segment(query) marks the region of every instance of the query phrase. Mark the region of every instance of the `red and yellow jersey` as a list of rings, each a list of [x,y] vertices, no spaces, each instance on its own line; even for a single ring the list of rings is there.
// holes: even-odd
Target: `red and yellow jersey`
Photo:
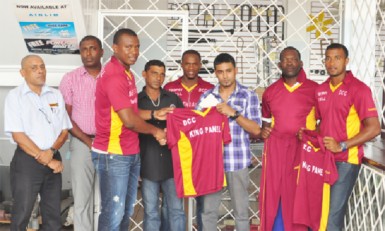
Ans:
[[[189,88],[188,87],[183,85],[182,81],[182,77],[180,77],[176,80],[168,83],[164,86],[164,89],[174,93],[178,95],[182,101],[185,108],[194,109],[195,109],[198,102],[200,98],[201,94],[214,87],[215,86],[210,83],[206,81],[205,81],[200,77],[198,77],[198,80],[197,84]]]
[[[315,231],[322,231],[326,230],[330,206],[330,186],[336,182],[338,178],[338,173],[333,154],[324,148],[321,136],[317,136],[317,133],[309,131],[304,131],[302,141],[299,147],[300,163],[297,167],[298,171],[297,185],[294,202],[293,221],[294,223],[304,225]]]
[[[172,150],[172,156],[174,172],[174,178],[178,197],[193,197],[213,193],[222,189],[226,184],[224,172],[223,155],[224,144],[231,142],[231,138],[228,121],[227,117],[221,114],[214,107],[205,109],[205,111],[177,108],[167,117],[167,140],[169,148]]]
[[[273,130],[270,134],[269,138],[265,140],[262,158],[262,168],[260,184],[259,204],[260,218],[260,230],[265,231],[269,231],[273,230],[274,221],[277,215],[278,207],[281,203],[284,230],[294,231],[305,230],[302,226],[298,227],[292,222],[293,214],[293,204],[296,187],[297,171],[295,168],[299,163],[299,157],[297,153],[299,142],[298,138],[293,135],[283,135]]]
[[[117,113],[120,110],[130,108],[136,113],[138,112],[137,101],[137,91],[135,83],[135,79],[132,73],[126,71],[125,69],[115,57],[111,57],[111,61],[105,66],[100,77],[98,78],[97,83],[95,97],[95,112],[96,134],[92,148],[95,150],[111,154],[127,155],[139,153],[139,143],[138,134],[129,129],[124,126]]]
[[[298,83],[291,87],[285,83],[283,78],[281,78],[267,88],[262,97],[262,113],[263,121],[271,122],[273,129],[280,134],[295,135],[301,127],[305,127],[311,130],[315,129],[316,124],[314,106],[315,108],[315,99],[314,94],[315,90],[318,85],[316,82],[306,79],[305,73],[302,68],[297,79]]]
[[[307,79],[305,73],[302,68],[298,75],[297,82],[294,86],[289,86],[285,83],[283,78],[281,78],[266,89],[262,98],[262,120],[271,124],[273,129],[269,137],[265,142],[264,147],[259,201],[261,224],[261,230],[272,230],[279,203],[281,203],[285,230],[301,230],[293,224],[292,220],[293,214],[293,203],[296,186],[296,172],[294,168],[299,162],[299,158],[297,154],[297,147],[299,143],[296,134],[302,126],[314,131],[316,125],[315,114],[315,90],[318,84],[313,81]]]
[[[338,86],[332,86],[329,78],[317,88],[316,93],[317,102],[316,107],[316,118],[321,120],[320,127],[320,134],[323,136],[328,136],[332,137],[338,142],[345,141],[357,135],[363,127],[362,121],[367,118],[374,117],[379,117],[372,97],[372,94],[370,88],[362,82],[353,76],[354,75],[348,70],[344,79]],[[350,148],[346,151],[335,154],[335,161],[346,162],[353,164],[360,164],[364,155],[362,146],[356,146]]]

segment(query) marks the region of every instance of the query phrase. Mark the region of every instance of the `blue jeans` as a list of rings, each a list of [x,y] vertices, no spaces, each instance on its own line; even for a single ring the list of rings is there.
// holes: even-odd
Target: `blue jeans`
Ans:
[[[342,230],[343,226],[344,218],[347,206],[348,200],[351,194],[357,178],[360,169],[360,165],[355,165],[344,162],[336,162],[337,169],[339,174],[338,179],[331,187],[330,198],[330,209],[328,219],[327,230],[335,231]]]
[[[167,213],[168,209],[167,204],[166,197],[163,192],[162,200],[161,211],[161,222],[160,231],[169,231],[170,227],[169,229],[168,211]]]
[[[178,231],[185,230],[185,225],[186,221],[185,214],[183,208],[183,199],[177,197],[176,192],[174,180],[173,178],[166,180],[157,182],[142,178],[142,194],[144,206],[144,223],[143,229],[146,231],[155,231],[160,230],[161,221],[159,211],[159,198],[160,186],[166,199],[168,219],[169,231]]]
[[[138,154],[126,156],[110,154],[100,154],[92,151],[92,159],[95,166],[95,169],[99,177],[101,201],[101,212],[99,216],[98,229],[100,231],[127,231],[129,227],[130,217],[133,213],[135,204],[137,197],[137,191],[140,168],[140,155]]]
[[[195,198],[196,204],[196,217],[197,227],[197,231],[202,231],[203,229],[202,221],[203,205],[203,196],[200,196]],[[162,200],[161,219],[161,226],[160,230],[163,231],[169,231],[170,229],[168,224],[168,220],[167,207],[166,197],[163,196]]]

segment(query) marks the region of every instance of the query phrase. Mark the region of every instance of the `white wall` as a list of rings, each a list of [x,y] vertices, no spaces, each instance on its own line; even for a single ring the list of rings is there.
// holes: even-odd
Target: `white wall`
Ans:
[[[28,51],[21,32],[15,13],[15,2],[11,0],[2,0],[0,4],[0,19],[2,23],[2,35],[0,38],[0,49],[1,53],[0,60],[0,86],[14,86],[19,84],[23,81],[18,72],[20,66],[20,62],[23,57],[28,54]],[[62,75],[66,72],[81,64],[81,61],[79,55],[43,55],[41,56],[45,62],[48,70],[47,79],[47,83],[50,85],[58,85]],[[82,16],[77,12],[81,12],[80,4],[73,1],[72,7],[78,9],[73,11],[73,18],[82,20]],[[78,38],[85,36],[84,22],[80,23],[76,23],[76,27]],[[58,70],[57,67],[61,67]]]
[[[28,51],[21,32],[16,16],[14,6],[15,2],[11,0],[2,0],[0,3],[0,20],[2,23],[2,32],[0,38],[0,49],[1,53],[0,58],[0,111],[3,111],[5,97],[9,90],[23,82],[23,78],[19,75],[20,62],[23,57],[28,54]],[[82,64],[79,55],[41,55],[47,66],[47,84],[53,86],[57,86],[62,78],[63,74]],[[15,145],[11,144],[4,133],[4,118],[3,113],[0,113],[0,165],[8,166],[12,158],[15,149]],[[60,151],[61,151],[65,166],[65,169],[63,175],[63,188],[66,189],[70,188],[70,174],[68,161],[66,158],[68,151],[68,143],[66,143]],[[79,12],[81,12],[80,3],[73,1],[72,6],[78,10],[73,10],[74,16],[74,20],[83,18]],[[86,33],[83,22],[76,24],[77,33],[79,38],[83,37]],[[0,185],[0,191],[2,186],[4,185]]]

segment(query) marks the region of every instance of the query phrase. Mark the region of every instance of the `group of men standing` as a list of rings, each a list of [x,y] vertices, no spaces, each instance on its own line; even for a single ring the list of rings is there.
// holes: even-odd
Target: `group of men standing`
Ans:
[[[26,82],[9,93],[5,103],[5,131],[18,145],[11,163],[11,178],[14,201],[11,230],[25,230],[37,195],[41,196],[40,203],[44,230],[60,230],[60,200],[62,163],[58,150],[64,143],[70,131],[71,176],[74,199],[74,225],[76,230],[93,230],[95,172],[99,180],[101,211],[98,221],[98,231],[128,230],[130,217],[133,213],[137,195],[139,176],[142,180],[141,188],[144,206],[144,230],[185,230],[186,223],[182,199],[177,197],[174,176],[171,151],[167,146],[166,121],[168,115],[176,108],[197,109],[208,97],[215,98],[217,111],[228,118],[232,141],[224,146],[223,156],[225,175],[235,219],[236,230],[246,231],[250,229],[248,211],[249,196],[248,191],[249,177],[248,168],[251,164],[250,137],[265,139],[261,185],[260,204],[261,230],[295,230],[299,227],[292,220],[297,173],[294,167],[299,163],[297,150],[303,129],[318,130],[327,150],[335,153],[339,176],[338,180],[331,188],[331,201],[328,230],[341,230],[347,201],[356,180],[363,155],[362,144],[376,136],[380,130],[376,111],[369,88],[345,69],[349,59],[347,50],[342,44],[331,44],[326,50],[325,65],[330,77],[321,85],[307,79],[298,50],[289,46],[281,52],[279,65],[283,77],[266,89],[262,99],[262,119],[260,115],[260,103],[257,95],[236,81],[237,69],[234,58],[226,53],[219,54],[214,61],[214,71],[219,83],[214,86],[198,76],[201,65],[201,55],[195,50],[184,51],[181,62],[183,76],[163,87],[166,68],[163,62],[156,60],[147,61],[142,75],[147,85],[138,93],[131,68],[136,62],[139,55],[140,42],[136,33],[130,29],[122,28],[115,33],[112,46],[113,55],[103,69],[100,60],[103,55],[102,44],[96,36],[86,36],[80,41],[79,48],[83,66],[65,75],[60,84],[58,91],[45,85],[45,64],[39,56],[29,55],[22,60],[20,72]],[[197,217],[199,230],[212,231],[216,229],[222,190],[202,196],[197,199]],[[158,210],[160,189],[163,193],[162,219]]]

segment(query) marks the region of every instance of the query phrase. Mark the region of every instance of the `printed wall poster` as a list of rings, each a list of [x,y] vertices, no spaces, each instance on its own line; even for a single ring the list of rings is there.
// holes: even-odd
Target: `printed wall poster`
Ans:
[[[16,14],[28,51],[32,53],[47,54],[79,54],[79,50],[74,21],[73,20],[69,4],[62,1],[50,1],[50,3],[44,3],[37,1],[30,3],[24,1],[22,2],[16,3]]]

